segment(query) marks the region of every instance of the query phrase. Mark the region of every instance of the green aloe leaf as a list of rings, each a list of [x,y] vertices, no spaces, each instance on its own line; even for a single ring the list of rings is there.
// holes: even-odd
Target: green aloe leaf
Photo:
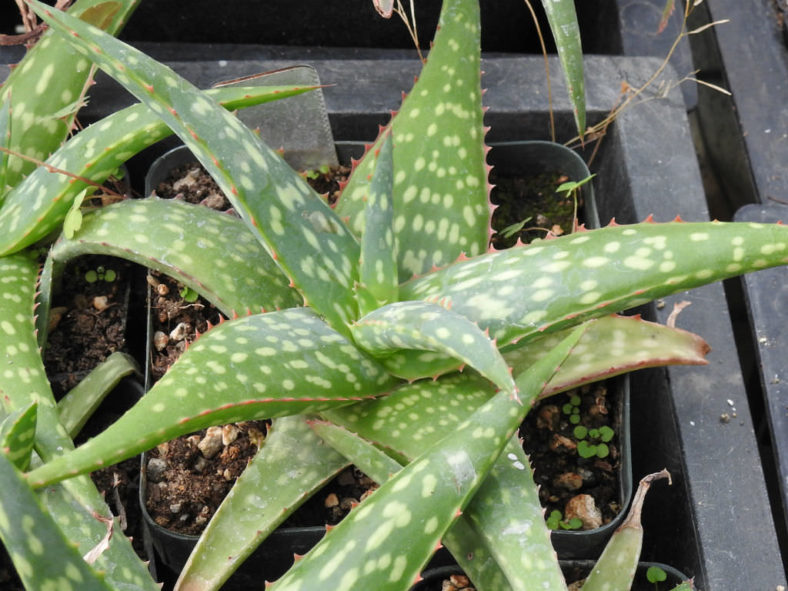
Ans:
[[[77,106],[81,105],[92,71],[90,62],[71,48],[67,42],[48,30],[11,73],[0,90],[0,100],[11,103],[11,139],[8,146],[14,153],[29,156],[43,161],[63,142],[72,128]],[[100,27],[113,34],[117,33],[138,4],[137,0],[78,0],[69,10],[69,14]],[[14,186],[35,167],[34,163],[13,155],[9,158],[7,185]]]
[[[27,589],[69,589],[100,590],[111,591],[111,585],[84,560],[75,546],[64,534],[58,525],[42,506],[40,501],[5,454],[0,453],[0,487],[3,491],[0,501],[0,537],[14,564],[20,578]]]
[[[81,52],[112,76],[152,110],[181,138],[220,186],[242,218],[259,237],[270,254],[305,298],[335,329],[347,334],[346,324],[357,316],[353,287],[356,280],[359,255],[359,245],[334,212],[279,155],[269,148],[250,130],[234,117],[205,97],[193,86],[170,69],[129,46],[78,20],[48,8],[35,0],[31,0],[31,5],[42,18]]]
[[[585,131],[586,122],[585,99],[585,91],[582,48],[580,30],[577,19],[574,0],[541,0],[556,44],[557,52],[563,68],[569,96],[572,105],[578,133],[582,136]]]
[[[402,468],[401,464],[370,443],[345,428],[324,420],[309,420],[308,425],[320,439],[340,453],[378,484],[384,483]]]
[[[449,550],[465,573],[470,577],[478,591],[505,591],[511,588],[504,574],[465,516],[461,515],[451,526],[444,536],[442,542]],[[401,469],[401,465],[372,444],[345,428],[326,421],[313,421],[309,424],[319,436],[339,451],[368,476],[380,484],[387,481],[390,477]]]
[[[400,369],[407,370],[387,361],[387,354],[398,349],[412,349],[432,351],[452,356],[473,368],[516,398],[516,389],[508,366],[501,356],[494,342],[473,323],[462,316],[435,304],[413,301],[409,302],[399,302],[382,307],[358,320],[351,328],[356,344],[371,354],[381,358],[381,362],[392,374],[397,375]]]
[[[10,100],[0,103],[0,206],[3,202],[9,187],[8,178],[8,165],[9,153],[4,150],[8,148],[10,143]]]
[[[95,368],[76,386],[58,401],[57,407],[61,423],[72,438],[76,436],[104,399],[124,377],[135,374],[139,374],[139,368],[134,358],[123,352],[114,352]]]
[[[203,532],[179,577],[178,586],[182,589],[217,589],[266,537],[307,499],[310,494],[318,489],[349,464],[348,460],[320,440],[301,416],[276,418],[263,445],[236,482]]]
[[[0,258],[0,349],[4,353],[0,367],[2,374],[4,403],[9,410],[26,409],[32,403],[37,403],[37,422],[35,448],[41,458],[50,459],[73,448],[73,443],[58,419],[57,409],[48,383],[35,334],[34,312],[34,298],[38,265],[29,255],[20,253]],[[86,552],[102,539],[106,529],[95,516],[107,517],[112,515],[88,476],[71,479],[65,487],[49,487],[42,493],[45,504],[69,540],[80,545],[80,550]],[[148,575],[145,567],[136,555],[127,538],[119,536],[97,560],[97,567],[107,573],[107,579],[115,589],[130,585],[153,591],[157,588]]]
[[[306,307],[254,315],[222,323],[195,341],[171,368],[137,404],[105,431],[72,452],[57,458],[28,474],[31,484],[38,487],[126,459],[159,443],[209,426],[239,421],[315,412],[377,395],[391,388],[395,382],[375,361],[367,357],[340,334],[325,325],[315,313]]]
[[[58,453],[58,449],[69,449],[73,445],[59,421],[55,403],[48,382],[35,335],[34,304],[38,267],[34,259],[25,253],[0,258],[0,350],[3,354],[0,372],[3,377],[2,393],[9,410],[26,409],[32,401],[37,403],[38,424],[36,436],[36,448],[43,458],[48,459]]]
[[[565,588],[564,580],[555,558],[529,462],[516,438],[510,441],[480,488],[450,532],[461,523],[488,552],[510,588],[519,591]],[[324,412],[324,416],[389,451],[395,451],[407,459],[412,459],[447,435],[459,433],[458,426],[494,395],[492,386],[478,375],[467,373],[444,376],[436,381],[421,381],[406,386],[386,397]],[[479,565],[464,565],[469,575],[479,569]],[[455,541],[447,538],[443,542],[451,549]],[[489,587],[494,590],[504,588],[500,585]]]
[[[126,259],[172,276],[213,303],[227,316],[248,311],[270,310],[300,306],[302,301],[285,276],[272,261],[263,247],[241,220],[227,214],[177,200],[165,200],[154,197],[141,200],[126,200],[85,214],[80,228],[70,240],[62,236],[51,249],[50,257],[60,272],[65,263],[78,256],[89,254],[106,254]]]
[[[502,346],[576,325],[585,320],[630,308],[667,295],[751,271],[783,264],[788,260],[788,227],[781,225],[711,222],[692,223],[672,222],[613,226],[532,243],[527,246],[484,255],[458,263],[400,285],[400,299],[435,301],[478,323]]]
[[[585,322],[587,330],[569,357],[552,379],[542,395],[549,396],[591,382],[638,369],[669,365],[699,365],[707,363],[705,356],[710,349],[707,343],[699,336],[686,331],[642,320],[639,316],[629,317],[611,315]],[[524,345],[504,353],[504,358],[516,373],[523,371],[558,343],[572,329],[566,329],[527,341]],[[598,343],[606,343],[603,348]]]
[[[30,462],[33,450],[37,417],[37,402],[31,402],[26,408],[22,408],[9,414],[0,424],[0,448],[16,468],[21,471],[26,470]]]
[[[361,313],[368,313],[380,306],[397,301],[397,267],[396,258],[397,248],[393,227],[392,180],[393,171],[392,146],[391,136],[387,133],[381,147],[375,154],[375,171],[370,182],[365,211],[366,230],[361,241],[361,259],[359,265],[359,278],[360,284],[356,290],[359,294]]]
[[[10,191],[0,210],[0,255],[15,252],[43,238],[56,229],[63,220],[76,197],[84,191],[89,195],[95,190],[94,185],[88,185],[82,178],[101,185],[124,162],[140,151],[173,133],[146,105],[137,104],[117,112],[90,126],[66,142],[46,161],[46,165],[37,168]],[[312,88],[262,86],[213,89],[204,91],[204,95],[222,105],[225,109],[233,110],[301,94]],[[72,176],[55,171],[68,171]]]
[[[394,227],[399,246],[398,257],[399,279],[403,280],[455,261],[462,253],[472,256],[485,252],[488,242],[489,214],[480,82],[480,39],[479,4],[477,0],[445,0],[433,46],[416,83],[390,125],[394,146]],[[336,206],[338,215],[350,218],[350,228],[360,236],[365,232],[364,203],[373,163],[372,153],[379,147],[381,139],[357,167]]]
[[[534,399],[569,352],[579,336],[579,330],[524,375],[518,376],[517,384],[526,401],[524,406],[502,391],[476,411],[458,430],[469,435],[459,439],[453,433],[426,451],[384,484],[324,537],[309,553],[271,587],[276,591],[293,591],[329,588],[339,591],[363,588],[384,591],[408,590],[442,536],[479,487],[500,453],[516,430]]]

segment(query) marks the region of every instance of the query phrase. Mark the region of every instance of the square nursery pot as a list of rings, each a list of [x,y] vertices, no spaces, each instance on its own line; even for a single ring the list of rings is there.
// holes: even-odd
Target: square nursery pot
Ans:
[[[618,514],[602,526],[584,531],[559,529],[552,534],[553,545],[561,558],[593,558],[599,555],[609,537],[623,519],[633,491],[631,456],[629,384],[628,375],[606,381],[610,399],[612,422],[617,435],[611,444],[617,451],[611,482],[615,490],[614,504],[618,507]],[[494,142],[488,159],[500,177],[524,177],[558,173],[577,183],[591,174],[585,163],[577,153],[559,144],[544,141]],[[325,526],[319,523],[312,527],[280,527],[263,543],[228,582],[229,588],[241,588],[263,575],[268,581],[276,578],[291,566],[293,554],[303,554],[323,536]],[[146,508],[147,472],[147,457],[143,455],[140,501],[147,537],[155,550],[158,561],[170,571],[179,573],[199,536],[180,534],[159,525],[152,520]],[[146,177],[144,194],[148,195],[176,169],[197,160],[185,146],[177,146],[155,160]],[[589,227],[599,227],[598,214],[592,186],[588,184],[581,189],[578,200],[582,205],[581,218]],[[351,158],[360,158],[365,150],[364,142],[338,142],[336,148],[341,163],[349,163]],[[443,550],[430,564],[445,562],[447,552]],[[149,348],[154,339],[151,333],[152,320],[149,316]],[[587,488],[575,491],[579,494],[593,492]]]

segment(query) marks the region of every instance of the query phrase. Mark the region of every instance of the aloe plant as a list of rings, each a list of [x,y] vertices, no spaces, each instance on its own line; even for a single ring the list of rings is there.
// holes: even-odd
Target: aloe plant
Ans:
[[[93,71],[92,64],[51,31],[23,59],[0,88],[0,266],[5,291],[0,308],[5,356],[0,432],[11,461],[21,470],[73,447],[69,436],[75,433],[90,406],[85,400],[103,393],[94,373],[56,409],[38,350],[46,343],[47,300],[34,304],[39,265],[31,248],[59,229],[70,209],[109,177],[126,159],[169,132],[145,106],[136,105],[115,114],[67,140]],[[83,554],[96,549],[92,562],[101,573],[96,580],[108,588],[156,589],[143,564],[124,535],[104,548],[111,513],[89,478],[82,477],[38,492],[32,510],[45,506],[45,519],[54,519],[63,536]],[[117,32],[137,3],[127,0],[104,2],[80,0],[69,10],[83,20]],[[206,93],[231,110],[304,92],[310,88],[261,87],[213,90]],[[1,536],[28,588],[44,588],[50,584],[36,566],[36,547],[9,541],[19,533],[9,530]],[[30,422],[37,428],[35,440],[19,427]],[[73,575],[83,569],[64,560],[60,566]],[[69,434],[61,426],[61,422],[69,426]]]
[[[42,291],[45,306],[50,281],[70,258],[87,253],[113,254],[163,270],[213,300],[232,318],[205,333],[135,407],[99,436],[72,450],[46,395],[31,396],[22,374],[8,376],[20,392],[7,432],[20,433],[36,400],[36,449],[50,451],[23,476],[30,487],[43,490],[82,481],[75,477],[201,427],[254,418],[274,418],[272,441],[259,453],[207,530],[179,584],[182,589],[216,588],[230,573],[209,554],[243,555],[346,460],[362,464],[383,485],[276,584],[275,589],[408,589],[440,540],[452,548],[479,589],[564,589],[528,463],[512,434],[536,397],[634,368],[670,363],[702,363],[705,347],[699,337],[611,314],[665,295],[749,271],[787,262],[788,230],[781,226],[711,223],[647,223],[588,231],[501,252],[487,252],[490,219],[479,74],[479,5],[473,0],[446,0],[430,58],[398,114],[354,171],[335,211],[250,130],[171,70],[85,23],[31,0],[31,5],[75,49],[118,80],[188,145],[221,186],[241,220],[192,206],[154,199],[122,202],[85,215],[79,228],[52,246]],[[3,294],[25,287],[28,300],[1,299],[0,345],[14,349],[16,368],[38,368],[31,309],[36,265],[12,245],[0,262],[9,266]],[[282,496],[260,499],[259,476],[267,466],[282,467],[285,435],[308,424],[330,447],[312,438],[306,453],[317,467],[303,488],[283,477]],[[21,236],[34,232],[38,223],[58,225],[59,208],[45,206],[37,222],[27,222]],[[9,436],[9,451],[24,467],[24,438]],[[32,522],[51,529],[47,510],[29,503]],[[0,481],[20,486],[18,468],[0,466]],[[19,548],[22,563],[35,555],[30,548]],[[462,439],[444,436],[448,428],[463,431]],[[4,544],[17,530],[0,527]],[[126,149],[122,135],[111,149]],[[85,573],[99,585],[101,576]]]

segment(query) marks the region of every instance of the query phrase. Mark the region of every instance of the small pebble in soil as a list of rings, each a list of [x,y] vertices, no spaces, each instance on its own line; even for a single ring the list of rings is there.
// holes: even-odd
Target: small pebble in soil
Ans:
[[[232,424],[227,424],[222,427],[222,446],[228,446],[236,440],[240,432],[240,430],[236,425]]]
[[[148,460],[147,467],[147,478],[152,482],[159,482],[164,472],[167,468],[167,462],[159,458],[152,458]]]
[[[186,337],[190,330],[190,326],[184,322],[179,322],[176,326],[169,334],[169,338],[174,341],[182,341]]]
[[[154,346],[157,351],[161,351],[166,348],[169,342],[169,338],[167,334],[162,331],[157,331],[154,333],[153,340]]]
[[[601,527],[602,523],[602,516],[600,511],[597,507],[592,496],[587,494],[580,494],[571,498],[566,504],[564,514],[565,521],[569,521],[574,518],[579,518],[583,524],[582,529],[586,530]]]
[[[578,490],[583,487],[584,483],[583,477],[576,473],[572,472],[565,472],[556,477],[553,482],[554,486],[567,490],[574,491]]]
[[[92,301],[93,308],[100,312],[106,310],[109,306],[109,301],[107,296],[102,295],[100,296],[95,296]]]
[[[204,436],[197,445],[204,458],[210,459],[217,455],[223,448],[223,428],[214,426],[208,428]]]
[[[550,441],[549,448],[553,451],[557,452],[560,451],[570,453],[568,452],[573,452],[577,449],[577,445],[574,441],[567,437],[556,433],[552,437]]]
[[[200,473],[204,472],[208,464],[207,460],[204,456],[200,455],[195,460],[192,466],[192,470],[196,473],[200,474]]]

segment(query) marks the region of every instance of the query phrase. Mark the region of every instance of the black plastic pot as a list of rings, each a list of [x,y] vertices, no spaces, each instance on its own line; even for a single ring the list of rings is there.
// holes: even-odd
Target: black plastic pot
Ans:
[[[638,567],[631,591],[655,591],[659,589],[670,589],[689,578],[671,566],[664,564],[652,562],[641,562]],[[410,591],[442,591],[441,583],[452,575],[462,574],[461,570],[455,565],[449,565],[425,570],[422,574],[423,579],[412,587]],[[568,581],[572,582],[585,577],[593,567],[594,561],[573,560],[575,561],[560,561],[561,569]],[[653,566],[661,568],[667,576],[665,581],[655,588],[654,584],[647,581],[646,571]]]

